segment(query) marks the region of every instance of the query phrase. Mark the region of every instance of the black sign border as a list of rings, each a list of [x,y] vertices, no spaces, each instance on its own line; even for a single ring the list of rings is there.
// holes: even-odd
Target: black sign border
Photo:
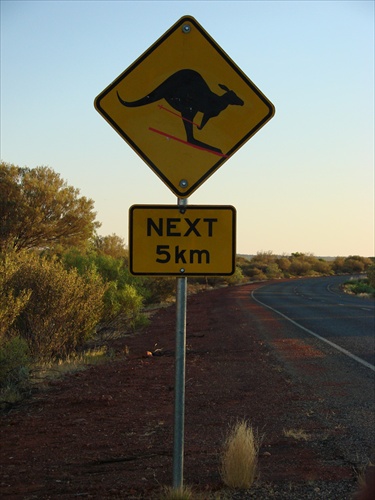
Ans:
[[[131,274],[135,276],[173,276],[177,277],[192,276],[230,276],[234,274],[236,269],[236,265],[235,261],[236,257],[236,236],[237,212],[234,206],[230,205],[179,205],[144,205],[140,204],[131,206],[129,210],[129,269]],[[154,273],[138,272],[134,272],[133,267],[133,249],[134,245],[133,230],[134,225],[133,220],[133,212],[138,209],[151,209],[170,209],[174,211],[179,211],[184,214],[196,210],[230,210],[232,213],[232,257],[231,261],[232,267],[231,272],[225,273],[209,273],[183,272],[185,273],[169,272],[162,273],[160,272]]]
[[[95,98],[94,105],[97,110],[132,148],[172,191],[175,195],[181,198],[186,198],[194,192],[201,185],[248,140],[273,117],[275,113],[275,109],[273,105],[264,95],[250,80],[225,52],[192,16],[184,16],[178,21],[132,64]],[[221,56],[269,109],[268,114],[226,153],[226,157],[222,157],[197,181],[192,185],[182,191],[172,184],[147,155],[141,150],[119,125],[115,123],[112,119],[101,106],[101,100],[110,92],[138,66],[155,50],[174,32],[180,28],[185,23],[191,23],[201,34],[207,41]]]

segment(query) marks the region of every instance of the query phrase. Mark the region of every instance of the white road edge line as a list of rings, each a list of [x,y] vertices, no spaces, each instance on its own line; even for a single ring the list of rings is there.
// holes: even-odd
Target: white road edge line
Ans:
[[[375,366],[369,363],[336,344],[330,341],[308,329],[293,320],[279,311],[257,299],[254,295],[254,291],[252,291],[251,294],[252,299],[261,305],[271,310],[290,322],[299,328],[322,341],[354,360],[373,371],[375,371]]]

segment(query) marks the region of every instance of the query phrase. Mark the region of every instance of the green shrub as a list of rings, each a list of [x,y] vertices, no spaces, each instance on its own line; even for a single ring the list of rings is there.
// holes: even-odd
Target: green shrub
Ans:
[[[367,277],[369,281],[369,283],[374,289],[375,287],[375,264],[372,264],[367,270]]]
[[[254,273],[250,274],[251,280],[254,281],[263,281],[268,279],[267,275],[262,272],[261,270],[255,268]]]
[[[235,271],[232,276],[225,277],[225,281],[229,284],[227,285],[236,285],[242,283],[244,280],[244,276],[240,267],[238,266],[236,266]]]
[[[331,264],[329,262],[322,259],[317,259],[314,261],[312,265],[313,269],[317,274],[322,275],[329,275],[333,273]]]
[[[307,260],[304,259],[300,257],[299,257],[292,259],[291,264],[289,269],[291,274],[294,275],[299,276],[303,276],[307,275],[311,272],[312,268],[311,263]]]
[[[268,279],[275,279],[280,278],[284,275],[283,274],[277,263],[272,263],[268,265],[265,270],[265,273]]]
[[[66,269],[75,270],[83,277],[90,272],[97,273],[106,284],[106,290],[103,297],[104,305],[102,314],[100,320],[101,326],[105,327],[121,316],[121,321],[127,322],[133,329],[137,325],[141,324],[144,320],[141,313],[145,296],[152,296],[153,291],[151,286],[145,286],[143,281],[132,276],[126,266],[126,260],[122,257],[115,257],[101,253],[92,252],[83,253],[79,250],[75,249],[71,249],[63,255],[62,260]]]
[[[14,337],[9,340],[3,342],[0,346],[0,389],[12,385],[18,385],[28,378],[28,372],[30,361],[29,349],[26,341],[19,337]]]
[[[371,295],[375,296],[375,287],[373,287],[370,283],[368,279],[363,279],[359,280],[352,280],[345,283],[344,284],[344,289],[350,293],[357,294],[362,294]]]
[[[345,258],[343,257],[337,257],[332,265],[335,272],[338,273],[362,273],[367,271],[373,264],[371,259],[355,255],[356,256],[349,256]]]
[[[102,323],[109,323],[119,316],[123,316],[134,329],[141,315],[141,311],[143,304],[143,298],[132,285],[125,285],[122,289],[118,289],[117,282],[110,282],[104,296],[104,312],[102,316]]]
[[[103,295],[106,288],[98,275],[93,271],[89,272],[82,278],[75,269],[65,270],[62,264],[55,259],[50,260],[39,256],[33,253],[18,254],[18,268],[9,282],[15,296],[19,296],[24,290],[31,290],[30,298],[27,303],[14,321],[10,330],[20,336],[27,341],[31,353],[34,358],[49,359],[67,356],[86,341],[94,331],[95,327],[100,320],[103,308]]]
[[[137,288],[144,297],[146,304],[156,304],[167,300],[175,294],[176,288],[176,282],[175,278],[163,277],[145,277],[140,279],[139,280],[139,284]]]
[[[19,291],[17,296],[9,283],[19,267],[19,259],[16,258],[14,253],[0,255],[0,344],[2,339],[9,330],[17,317],[29,300],[31,295],[31,291],[24,289]]]
[[[133,277],[126,266],[126,261],[122,258],[116,258],[112,256],[92,251],[90,252],[82,252],[80,249],[72,248],[63,254],[62,261],[66,269],[70,269],[74,268],[78,270],[79,274],[83,277],[89,270],[95,270],[101,277],[103,281],[108,282],[112,281],[117,283],[118,287],[121,288],[126,284],[131,284],[136,285],[137,281],[137,278]]]

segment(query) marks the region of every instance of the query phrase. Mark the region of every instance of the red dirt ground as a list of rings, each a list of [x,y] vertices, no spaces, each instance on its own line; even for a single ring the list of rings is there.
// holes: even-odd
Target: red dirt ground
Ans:
[[[356,487],[354,469],[336,459],[334,450],[324,442],[299,441],[284,437],[283,427],[296,428],[295,418],[297,406],[299,415],[301,402],[306,403],[306,417],[302,423],[306,432],[320,433],[319,421],[308,416],[308,405],[315,397],[299,382],[290,380],[261,334],[262,326],[277,327],[273,316],[248,298],[256,284],[237,287],[213,290],[189,296],[187,319],[187,360],[184,482],[206,498],[226,492],[226,498],[349,498]],[[128,498],[156,498],[163,485],[172,485],[174,388],[175,306],[157,310],[151,318],[151,324],[142,331],[110,342],[116,353],[114,361],[50,382],[47,388],[37,391],[30,399],[0,417],[0,496],[13,499]],[[246,418],[264,436],[259,459],[260,478],[254,489],[244,493],[232,493],[225,489],[219,474],[220,453],[228,425],[239,418]],[[282,348],[290,353],[299,348],[298,342],[291,341]],[[345,493],[323,494],[324,488],[337,492],[340,484]],[[146,356],[147,351],[162,355]]]

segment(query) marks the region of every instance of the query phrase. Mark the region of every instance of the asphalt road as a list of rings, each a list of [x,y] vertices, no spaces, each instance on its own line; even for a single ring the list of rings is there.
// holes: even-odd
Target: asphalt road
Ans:
[[[375,463],[375,358],[374,354],[375,300],[347,295],[340,290],[340,284],[348,280],[348,276],[292,280],[264,285],[254,290],[251,295],[255,301],[265,307],[267,312],[259,324],[264,339],[281,364],[281,373],[286,373],[292,385],[303,384],[301,407],[300,412],[295,414],[296,421],[304,415],[319,415],[322,429],[330,429],[332,438],[329,442],[332,449],[334,460],[341,459],[357,468],[360,463],[364,468],[370,463]],[[302,427],[307,423],[301,422]]]
[[[314,337],[345,354],[355,361],[371,370],[375,370],[375,300],[345,294],[340,289],[340,284],[348,280],[349,276],[330,277],[302,279],[270,284],[261,287],[253,292],[253,299],[272,310],[302,329]]]

